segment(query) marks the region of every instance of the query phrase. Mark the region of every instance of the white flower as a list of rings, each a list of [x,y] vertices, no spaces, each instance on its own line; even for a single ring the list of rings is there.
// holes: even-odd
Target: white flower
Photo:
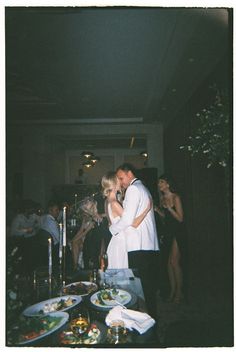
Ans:
[[[211,164],[210,162],[207,166],[208,169],[211,165]]]
[[[193,149],[191,148],[193,147],[189,146],[187,147],[188,151],[191,151]]]
[[[184,146],[180,146],[179,149],[184,149],[186,147]]]
[[[210,150],[209,149],[207,150],[203,150],[203,152],[204,154],[209,153]]]

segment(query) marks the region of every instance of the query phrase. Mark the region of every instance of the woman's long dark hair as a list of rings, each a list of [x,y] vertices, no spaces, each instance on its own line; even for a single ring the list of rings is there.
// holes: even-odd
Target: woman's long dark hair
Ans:
[[[165,180],[169,185],[170,191],[173,193],[177,193],[176,186],[174,182],[172,177],[171,176],[167,174],[165,174],[161,175],[158,179],[159,180]]]

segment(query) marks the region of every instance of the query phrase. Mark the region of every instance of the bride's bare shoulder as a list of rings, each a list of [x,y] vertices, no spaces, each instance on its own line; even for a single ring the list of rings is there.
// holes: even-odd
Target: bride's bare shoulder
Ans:
[[[115,200],[111,202],[111,208],[114,215],[118,215],[120,216],[123,211],[123,209],[119,202]]]

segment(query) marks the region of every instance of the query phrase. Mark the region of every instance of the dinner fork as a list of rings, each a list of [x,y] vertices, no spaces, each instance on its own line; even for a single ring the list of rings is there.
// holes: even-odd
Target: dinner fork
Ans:
[[[126,309],[128,308],[121,303],[115,299],[113,298],[116,303],[125,309]]]

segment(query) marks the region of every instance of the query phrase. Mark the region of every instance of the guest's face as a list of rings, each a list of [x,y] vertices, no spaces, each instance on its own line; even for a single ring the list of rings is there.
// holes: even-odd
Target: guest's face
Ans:
[[[59,215],[59,207],[58,206],[54,206],[50,208],[49,213],[56,219]]]
[[[117,173],[118,180],[120,181],[120,184],[122,188],[127,189],[127,188],[130,184],[130,182],[131,182],[133,178],[133,174],[129,171],[127,172],[122,170],[118,170]]]
[[[165,191],[169,189],[169,185],[166,180],[160,179],[159,178],[158,185],[159,189],[161,192]]]

